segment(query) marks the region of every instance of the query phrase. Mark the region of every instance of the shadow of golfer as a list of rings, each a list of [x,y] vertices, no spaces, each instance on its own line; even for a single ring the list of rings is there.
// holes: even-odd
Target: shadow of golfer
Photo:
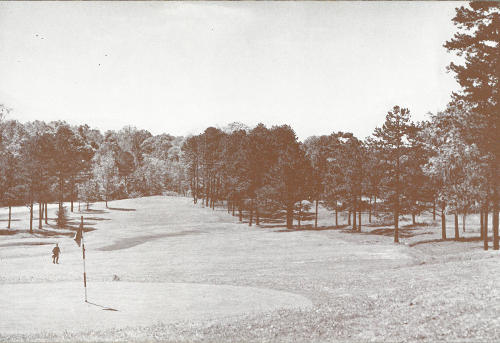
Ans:
[[[117,309],[111,308],[105,306],[90,302],[91,301],[86,301],[87,304],[96,306],[102,308],[102,310],[113,311],[118,311]]]

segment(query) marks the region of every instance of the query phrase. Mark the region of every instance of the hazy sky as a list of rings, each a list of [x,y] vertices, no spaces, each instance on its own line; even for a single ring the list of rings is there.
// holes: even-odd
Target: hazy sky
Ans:
[[[339,130],[350,131],[363,138],[383,123],[386,112],[395,104],[409,107],[415,120],[425,119],[427,112],[442,109],[449,100],[450,92],[458,87],[452,75],[445,70],[452,56],[441,46],[455,31],[451,22],[457,2],[240,2],[236,3],[216,2],[177,3],[171,2],[114,2],[110,3],[64,2],[39,3],[0,2],[0,102],[14,109],[9,118],[22,121],[63,119],[72,124],[86,124],[104,130],[131,125],[150,130],[154,134],[165,132],[176,135],[200,132],[208,126],[221,126],[236,120],[252,126],[260,122],[270,125],[287,123],[293,127],[300,139]]]

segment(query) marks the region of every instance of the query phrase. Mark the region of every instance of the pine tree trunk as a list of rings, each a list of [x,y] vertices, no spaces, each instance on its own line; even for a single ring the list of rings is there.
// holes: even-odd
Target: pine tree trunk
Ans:
[[[208,181],[206,185],[205,189],[206,187],[205,194],[205,206],[208,207],[209,205],[209,184]]]
[[[194,180],[194,192],[193,196],[194,200],[194,204],[197,204],[198,198],[198,166],[196,165]]]
[[[45,217],[44,215],[45,220],[45,224],[48,224],[48,211],[47,206],[48,208],[48,204],[46,201],[44,207],[45,213]]]
[[[352,225],[351,224],[351,210],[349,210],[348,213],[348,226]]]
[[[212,210],[216,210],[215,209],[216,202],[218,198],[218,189],[216,184],[215,183],[213,188],[212,195]]]
[[[301,211],[302,203],[301,201],[299,205],[298,218],[298,227],[299,231],[301,227],[301,218],[302,214]]]
[[[241,222],[243,220],[242,211],[242,206],[241,201],[240,199],[238,208],[239,214],[239,221]]]
[[[415,226],[416,224],[416,217],[415,213],[412,213],[412,225]]]
[[[320,200],[316,199],[315,212],[315,226],[313,227],[317,228],[318,218],[318,207],[319,201]]]
[[[481,240],[484,239],[484,213],[482,209],[480,211],[480,238]]]
[[[59,207],[59,211],[62,211],[64,196],[64,180],[61,174],[59,178],[60,186],[60,190]]]
[[[498,195],[498,177],[496,171],[496,163],[493,172],[493,186],[492,184],[493,190],[493,196],[492,203],[493,201],[492,214],[493,236],[493,249],[498,251],[500,247],[499,244],[499,215],[498,200],[499,202]]]
[[[260,225],[259,207],[259,205],[257,202],[257,206],[256,204],[255,208],[256,224],[257,226]]]
[[[399,205],[396,205],[395,207],[394,220],[394,225],[395,229],[394,236],[394,241],[395,243],[399,243]]]
[[[369,202],[369,223],[373,222],[372,221],[372,198],[370,195]]]
[[[361,210],[359,210],[358,215],[358,231],[361,232],[362,226],[362,214]]]
[[[289,202],[287,206],[286,221],[287,230],[288,229],[292,229],[293,227],[293,220],[294,204],[290,202]]]
[[[31,203],[30,206],[30,233],[33,233],[33,203]]]
[[[436,202],[434,198],[433,205],[433,221],[437,220],[436,219]]]
[[[353,196],[352,203],[353,203],[352,216],[353,216],[352,223],[352,229],[355,230],[357,229],[357,220],[356,216],[357,212],[357,207],[356,198],[357,197]]]
[[[214,210],[215,206],[215,197],[216,187],[215,182],[216,181],[212,180],[211,185],[211,196],[210,194],[211,199],[210,203],[210,207]]]
[[[338,210],[339,209],[335,208],[335,225],[337,229],[338,227]]]
[[[484,238],[483,236],[484,242],[484,250],[488,250],[488,224],[489,206],[488,201],[486,201],[484,213]]]
[[[463,233],[465,233],[466,229],[466,212],[464,211],[462,219]]]
[[[442,207],[441,212],[441,221],[442,235],[442,239],[445,240],[446,240],[446,222],[445,209],[446,208]]]
[[[233,200],[231,204],[232,210],[232,216],[235,216],[235,203]]]
[[[253,222],[253,199],[250,203],[249,216],[249,226],[252,226]]]
[[[9,205],[8,208],[9,208],[8,223],[8,224],[7,228],[10,229],[11,227],[11,205]]]
[[[400,160],[399,141],[396,150],[397,154],[396,161],[396,180],[395,195],[394,220],[395,224],[394,241],[395,243],[399,243],[399,228],[400,196]],[[399,121],[398,124],[399,126]]]
[[[210,208],[212,208],[213,200],[213,183],[211,179],[210,181],[208,191],[208,201],[207,206]]]
[[[38,220],[39,228],[40,229],[44,228],[42,226],[42,218],[43,214],[42,203],[40,200],[39,205],[39,216]]]
[[[454,222],[455,236],[455,240],[459,240],[459,227],[458,214],[456,211],[454,214]]]

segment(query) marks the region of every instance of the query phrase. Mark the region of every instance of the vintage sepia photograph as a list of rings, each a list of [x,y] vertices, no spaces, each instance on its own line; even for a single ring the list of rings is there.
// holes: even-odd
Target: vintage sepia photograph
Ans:
[[[253,342],[500,342],[500,262],[499,239],[500,146],[500,1],[0,1],[0,342]]]

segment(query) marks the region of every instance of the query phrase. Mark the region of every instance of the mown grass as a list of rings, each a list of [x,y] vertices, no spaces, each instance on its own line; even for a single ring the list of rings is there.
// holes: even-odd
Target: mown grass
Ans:
[[[362,226],[361,232],[349,230],[343,217],[339,227],[335,227],[332,214],[324,210],[320,212],[319,228],[314,231],[310,220],[300,229],[288,230],[275,217],[271,227],[249,227],[246,218],[243,224],[223,210],[213,210],[192,205],[188,199],[168,199],[160,198],[126,200],[114,206],[118,208],[133,208],[137,211],[111,211],[98,214],[107,220],[96,221],[96,230],[88,234],[89,246],[95,246],[93,280],[106,280],[115,273],[124,281],[159,282],[180,282],[260,287],[300,294],[313,301],[313,308],[297,310],[291,309],[197,322],[160,322],[140,327],[132,325],[111,329],[80,332],[77,328],[70,328],[63,334],[46,333],[0,336],[0,341],[143,341],[200,342],[255,342],[278,341],[288,342],[375,341],[383,342],[434,341],[494,342],[500,340],[500,293],[497,288],[500,281],[499,251],[482,251],[477,217],[469,216],[465,235],[460,227],[461,240],[441,240],[441,225],[428,214],[417,218],[418,225],[413,225],[407,220],[402,223],[401,244],[393,244],[393,229],[385,223]],[[99,248],[124,238],[133,242],[150,234],[154,240],[125,249],[98,252]],[[155,235],[201,229],[202,234],[159,237]],[[1,282],[13,282],[15,276],[8,269]],[[453,218],[448,221],[448,237],[454,237]],[[27,268],[20,273],[27,278],[31,270]],[[362,222],[368,224],[368,219],[363,216]],[[40,275],[49,279],[55,275]]]

